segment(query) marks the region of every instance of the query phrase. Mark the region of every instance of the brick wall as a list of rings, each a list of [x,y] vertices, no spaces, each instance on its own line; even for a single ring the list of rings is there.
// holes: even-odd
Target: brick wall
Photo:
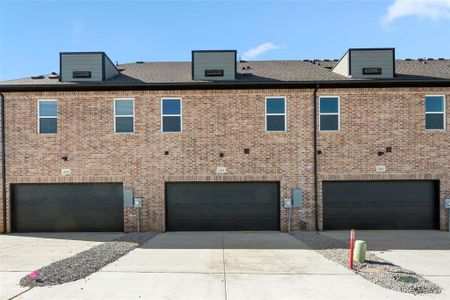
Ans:
[[[385,89],[321,90],[321,95],[339,95],[341,107],[341,130],[337,132],[320,132],[318,142],[318,150],[323,151],[319,158],[319,175],[321,180],[362,180],[417,179],[422,180],[431,179],[440,180],[440,223],[441,229],[447,229],[447,210],[443,205],[445,195],[450,197],[450,116],[448,108],[450,107],[450,88],[428,88],[394,89]],[[425,95],[446,95],[446,131],[425,131]],[[378,156],[376,152],[384,150],[389,146],[393,147],[393,152]],[[382,173],[375,172],[376,165],[382,165],[386,166],[386,172]],[[319,195],[319,224],[321,224],[322,199]],[[321,181],[318,188],[321,193]]]
[[[307,229],[314,230],[313,175],[312,89],[284,89],[278,90],[179,91],[54,92],[6,93],[7,153],[7,183],[36,182],[124,182],[125,186],[134,188],[134,195],[144,198],[141,213],[141,229],[164,231],[164,182],[186,180],[253,181],[276,180],[281,182],[281,197],[288,197],[292,187],[304,188],[305,205],[303,210],[294,212],[294,228],[299,228],[300,220],[306,223]],[[449,165],[450,131],[426,132],[424,128],[424,95],[429,94],[446,94],[449,108],[450,88],[398,89],[319,89],[319,95],[337,95],[341,97],[341,132],[319,132],[318,146],[323,153],[318,156],[320,180],[345,179],[396,178],[400,179],[419,178],[441,179],[441,199],[450,194]],[[167,134],[160,132],[160,97],[183,97],[183,133]],[[113,101],[115,97],[135,97],[136,119],[134,134],[113,134]],[[265,132],[265,96],[287,96],[288,131],[280,133]],[[58,134],[54,136],[37,136],[37,99],[58,99]],[[125,231],[136,230],[135,209],[129,208],[125,210]],[[287,213],[280,200],[281,230],[287,229]],[[380,157],[376,155],[377,149],[392,145],[394,152]],[[446,229],[446,209],[441,208],[441,229]],[[387,172],[380,174],[375,173],[375,165],[386,164]],[[61,168],[72,168],[72,175],[64,177],[60,175]],[[227,167],[227,174],[215,175],[217,166]],[[319,192],[319,224],[321,228],[322,199]],[[70,160],[62,161],[61,154],[68,154]],[[251,154],[244,154],[244,148],[250,148]],[[447,108],[447,129],[450,120]],[[218,157],[221,151],[225,157]]]

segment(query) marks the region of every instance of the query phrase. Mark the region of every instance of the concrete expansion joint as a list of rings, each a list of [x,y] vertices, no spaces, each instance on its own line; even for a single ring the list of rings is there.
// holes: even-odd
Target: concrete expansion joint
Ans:
[[[227,300],[228,296],[227,288],[226,273],[226,266],[225,255],[224,238],[224,234],[222,231],[221,236],[222,253],[223,269],[224,287],[224,292],[225,300]]]

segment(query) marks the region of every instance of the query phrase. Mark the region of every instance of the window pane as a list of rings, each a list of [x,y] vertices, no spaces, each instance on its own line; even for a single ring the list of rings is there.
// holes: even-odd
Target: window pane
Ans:
[[[57,119],[55,118],[40,118],[39,121],[39,133],[44,134],[56,134],[57,132]]]
[[[57,115],[57,102],[55,101],[39,101],[39,116],[51,116],[56,117]]]
[[[426,112],[443,112],[444,110],[444,100],[442,96],[427,96],[426,99]]]
[[[426,129],[444,129],[444,115],[442,114],[426,114]]]
[[[339,130],[338,117],[338,115],[321,115],[320,118],[320,130]]]
[[[163,132],[180,132],[181,130],[181,117],[177,116],[164,116],[163,119]]]
[[[116,132],[121,133],[132,133],[134,130],[133,121],[133,117],[116,117]]]
[[[330,98],[320,98],[320,113],[338,113],[338,98],[332,97],[328,97]]]
[[[181,109],[180,100],[178,99],[164,99],[163,102],[163,114],[166,115],[177,115],[181,114]]]
[[[133,100],[116,100],[115,103],[115,114],[118,115],[133,115]]]
[[[267,101],[267,110],[266,110],[268,114],[273,113],[285,113],[285,99],[281,98],[268,98]]]
[[[267,131],[285,131],[285,116],[281,115],[268,115],[267,118]]]

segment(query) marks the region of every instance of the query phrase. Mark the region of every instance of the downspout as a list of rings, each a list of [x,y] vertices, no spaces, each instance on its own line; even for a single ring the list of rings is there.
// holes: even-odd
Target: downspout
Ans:
[[[315,215],[315,228],[317,232],[319,230],[318,213],[318,182],[317,151],[317,91],[319,87],[319,85],[318,85],[314,88],[313,95],[313,131],[313,170],[314,192]]]
[[[2,205],[3,229],[3,233],[7,233],[7,222],[6,217],[7,219],[6,206],[6,155],[5,150],[6,152],[5,131],[5,101],[3,93],[0,93],[1,103],[1,136],[2,168]]]

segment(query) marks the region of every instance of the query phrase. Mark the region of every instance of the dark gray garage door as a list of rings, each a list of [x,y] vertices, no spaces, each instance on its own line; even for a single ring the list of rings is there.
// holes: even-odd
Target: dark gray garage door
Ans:
[[[279,184],[274,182],[242,182],[200,183],[166,183],[166,229],[170,231],[197,230],[211,231],[218,230],[279,230]]]
[[[338,181],[336,182],[323,182],[323,217],[325,230],[344,229],[438,229],[438,204],[439,186],[438,181]]]
[[[99,231],[123,231],[123,191],[122,184],[116,183],[103,184],[27,184],[13,185],[12,189],[13,209],[13,221],[14,231],[19,232]]]

